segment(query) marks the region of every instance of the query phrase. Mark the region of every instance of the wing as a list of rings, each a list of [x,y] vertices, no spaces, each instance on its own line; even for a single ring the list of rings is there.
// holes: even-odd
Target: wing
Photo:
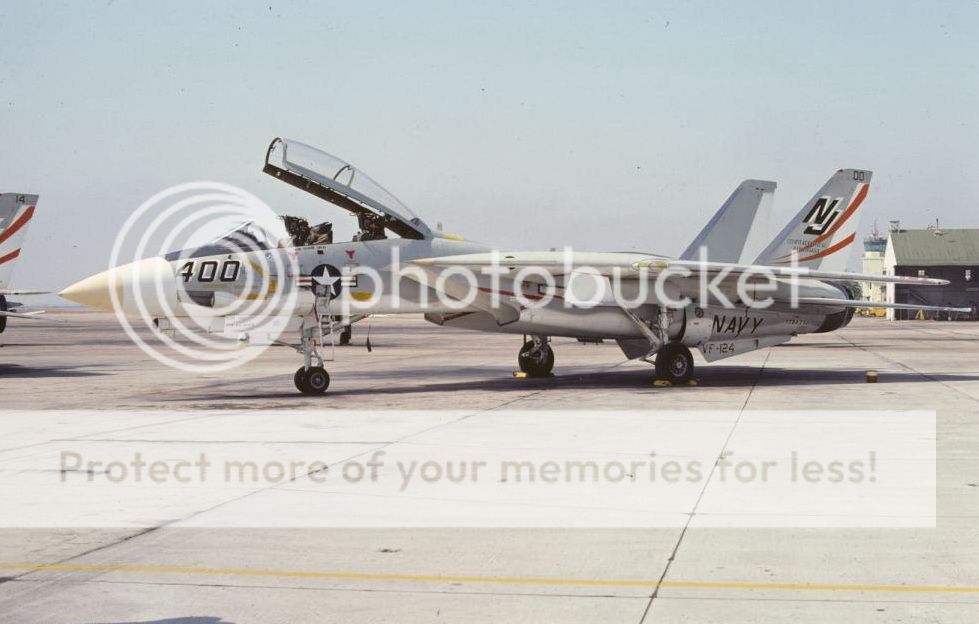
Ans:
[[[413,262],[421,266],[482,268],[487,267],[503,267],[512,272],[525,268],[541,268],[556,276],[587,268],[605,275],[618,275],[622,277],[655,277],[667,271],[678,277],[695,277],[701,274],[716,275],[721,273],[737,278],[744,274],[760,276],[791,277],[818,280],[846,280],[879,283],[891,283],[924,286],[939,286],[949,284],[948,280],[922,277],[866,274],[836,271],[823,271],[802,267],[672,260],[664,257],[630,253],[572,252],[509,252],[463,255],[422,259]]]
[[[669,261],[668,266],[673,270],[688,270],[694,275],[703,272],[710,274],[726,273],[736,277],[743,274],[772,275],[779,277],[796,277],[805,279],[826,280],[846,280],[877,283],[891,283],[924,286],[940,286],[949,284],[948,280],[921,277],[855,273],[842,271],[827,271],[811,269],[806,267],[794,267],[759,265],[746,265],[723,263],[702,263],[683,261]]]
[[[471,297],[471,306],[479,310],[489,313],[496,321],[498,325],[502,326],[519,320],[520,310],[502,300],[498,294],[491,294],[482,289],[472,293],[469,282],[459,276],[450,276],[442,281],[442,288],[445,293],[461,301]],[[422,270],[427,276],[429,280],[428,284],[423,283],[416,275],[406,271],[405,276],[426,285],[436,283],[439,276],[432,264],[416,263],[421,265]]]

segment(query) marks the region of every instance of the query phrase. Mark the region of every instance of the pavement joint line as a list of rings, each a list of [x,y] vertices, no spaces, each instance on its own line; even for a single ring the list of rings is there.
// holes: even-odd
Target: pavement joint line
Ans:
[[[979,586],[798,583],[715,581],[561,578],[546,577],[464,576],[394,573],[287,570],[248,568],[212,568],[152,565],[52,564],[37,564],[18,562],[0,562],[0,569],[15,569],[37,571],[87,572],[122,572],[146,574],[183,574],[209,576],[267,577],[374,581],[395,581],[532,585],[626,587],[655,587],[701,589],[860,592],[935,593],[979,594]]]
[[[671,553],[667,560],[658,582],[651,593],[645,609],[640,619],[641,624],[649,618],[654,603],[659,596],[660,588],[671,586],[664,584],[669,573],[673,563],[677,558],[687,532],[696,514],[700,504],[712,480],[717,468],[717,464],[724,456],[736,429],[770,359],[772,351],[768,348],[764,359],[740,408],[737,416],[721,448],[717,458],[713,464],[702,488],[696,499],[684,525],[681,530]]]
[[[886,362],[897,366],[905,370],[946,387],[950,390],[959,394],[969,399],[974,402],[979,402],[979,399],[963,390],[957,386],[951,384],[944,380],[936,378],[934,375],[919,370],[901,361],[890,357],[880,352],[872,351],[868,348],[851,340],[841,333],[837,338],[851,346],[870,354]],[[917,331],[924,332],[929,331],[919,328],[911,328]]]

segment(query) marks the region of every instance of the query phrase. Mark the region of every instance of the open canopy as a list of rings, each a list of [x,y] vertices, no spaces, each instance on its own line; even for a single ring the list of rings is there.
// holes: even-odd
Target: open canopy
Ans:
[[[269,146],[263,171],[273,176],[329,202],[358,216],[375,215],[380,216],[384,227],[403,238],[422,239],[432,236],[429,227],[399,200],[367,175],[341,159],[298,141],[276,138]]]

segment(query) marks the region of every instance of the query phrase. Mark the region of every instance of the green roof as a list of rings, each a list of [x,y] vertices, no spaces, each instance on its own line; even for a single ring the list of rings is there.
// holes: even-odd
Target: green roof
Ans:
[[[979,266],[979,229],[941,229],[938,234],[932,229],[895,231],[890,233],[890,243],[893,247],[897,266],[940,266],[944,265],[963,266]]]

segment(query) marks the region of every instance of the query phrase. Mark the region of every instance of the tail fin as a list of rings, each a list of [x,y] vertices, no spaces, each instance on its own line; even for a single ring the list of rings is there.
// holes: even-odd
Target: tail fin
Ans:
[[[792,262],[793,253],[798,253],[798,265],[821,271],[844,271],[859,227],[859,209],[868,194],[872,171],[845,169],[836,172],[785,227],[756,259],[754,264],[765,265],[786,265]]]
[[[33,216],[38,196],[33,195],[10,193],[1,193],[0,198],[0,290],[8,288],[16,259],[20,254],[22,244],[30,221]]]
[[[776,186],[775,182],[756,180],[744,180],[681,255],[680,260],[699,260],[701,247],[706,248],[707,260],[715,262],[746,263],[754,256],[761,244],[761,238],[767,231],[773,196]]]

